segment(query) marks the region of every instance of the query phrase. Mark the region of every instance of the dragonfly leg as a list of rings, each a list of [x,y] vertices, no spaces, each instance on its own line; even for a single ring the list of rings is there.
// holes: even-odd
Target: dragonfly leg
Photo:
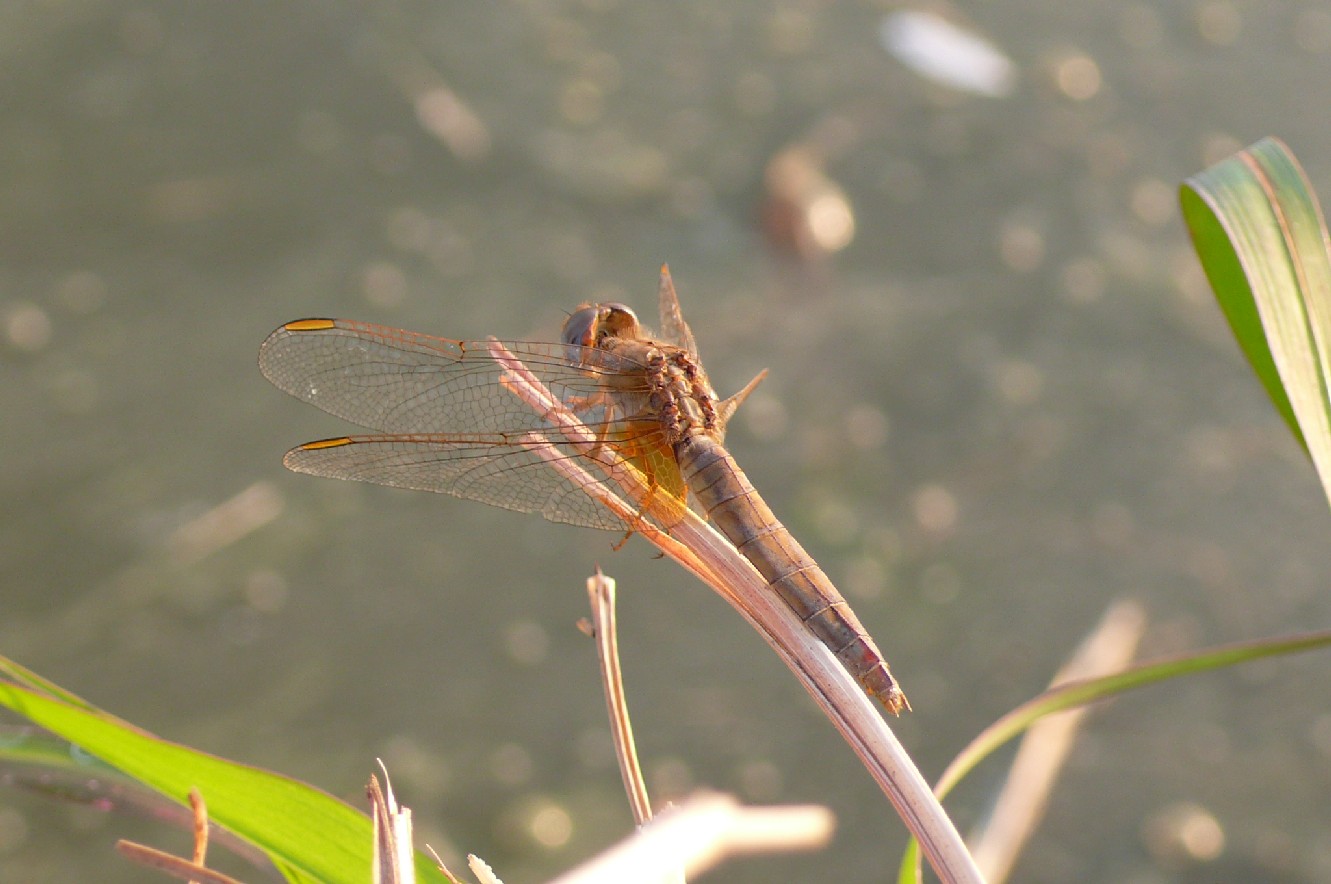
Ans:
[[[658,491],[659,487],[654,477],[648,476],[648,489],[638,508],[635,521],[646,521],[648,508],[652,505],[653,499]],[[621,539],[611,548],[617,553],[637,531],[631,526]]]
[[[610,438],[618,409],[616,404],[606,393],[598,393],[590,396],[580,397],[572,397],[565,402],[572,412],[580,418],[597,407],[603,409],[603,418],[593,427],[588,427],[594,431],[595,439],[589,453],[594,457],[600,457],[608,451],[613,453],[614,449]]]

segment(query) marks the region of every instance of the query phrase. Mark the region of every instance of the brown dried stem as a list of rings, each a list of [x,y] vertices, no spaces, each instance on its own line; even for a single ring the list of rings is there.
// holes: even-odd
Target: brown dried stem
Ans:
[[[209,823],[206,805],[199,789],[191,789],[188,797],[193,814],[193,850],[191,860],[129,840],[119,840],[116,845],[118,852],[131,861],[193,884],[241,884],[236,879],[205,867],[209,835]]]
[[[833,828],[832,816],[825,808],[810,806],[759,808],[742,807],[731,797],[719,795],[699,795],[661,813],[648,826],[584,864],[558,877],[550,884],[620,884],[625,881],[668,884],[675,879],[673,869],[681,864],[688,873],[700,873],[714,866],[724,858],[740,854],[814,849],[826,845]]]
[[[618,652],[615,606],[615,581],[598,570],[586,581],[591,604],[594,634],[614,746],[626,792],[636,825],[641,826],[653,817],[645,782],[637,755],[623,684]]]

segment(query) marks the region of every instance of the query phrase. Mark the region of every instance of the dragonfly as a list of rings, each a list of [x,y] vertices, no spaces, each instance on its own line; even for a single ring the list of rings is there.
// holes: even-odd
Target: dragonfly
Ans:
[[[876,645],[829,578],[771,511],[724,445],[726,423],[766,372],[728,399],[718,398],[700,362],[694,335],[684,320],[668,269],[662,266],[660,284],[661,335],[653,336],[623,303],[584,303],[567,317],[558,342],[455,340],[345,319],[301,319],[279,326],[261,345],[258,364],[265,377],[284,392],[377,434],[342,436],[302,444],[285,454],[284,465],[295,472],[447,494],[575,525],[633,534],[649,513],[669,533],[671,507],[644,506],[636,512],[607,506],[597,486],[627,463],[652,501],[672,503],[680,513],[690,500],[760,573],[765,581],[868,693],[896,715],[910,706]]]

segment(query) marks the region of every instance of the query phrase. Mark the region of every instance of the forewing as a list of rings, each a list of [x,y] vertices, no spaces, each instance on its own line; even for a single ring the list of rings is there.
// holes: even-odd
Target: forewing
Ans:
[[[367,428],[394,434],[516,433],[548,430],[549,423],[499,382],[503,369],[493,360],[488,342],[452,340],[348,320],[311,319],[288,323],[271,334],[260,349],[259,364],[264,375],[278,388],[327,412]],[[572,404],[582,420],[595,431],[605,416],[597,407],[604,374],[642,375],[641,367],[601,351],[550,343],[513,342],[505,346],[563,402]]]

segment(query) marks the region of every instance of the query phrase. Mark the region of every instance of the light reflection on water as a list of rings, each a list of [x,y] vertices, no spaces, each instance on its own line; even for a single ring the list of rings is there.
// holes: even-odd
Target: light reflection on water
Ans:
[[[397,757],[400,795],[459,848],[484,854],[507,879],[550,874],[628,830],[614,770],[594,748],[602,713],[591,649],[571,625],[583,612],[582,579],[598,562],[620,578],[626,664],[644,759],[663,781],[737,789],[761,800],[827,801],[841,821],[834,855],[742,863],[726,880],[833,877],[883,881],[901,835],[884,802],[764,648],[725,607],[643,546],[447,499],[316,482],[280,471],[286,446],[346,429],[269,389],[253,367],[257,343],[281,320],[342,314],[452,336],[547,334],[588,297],[650,307],[658,263],[669,259],[713,379],[727,392],[766,364],[773,373],[733,426],[731,446],[770,501],[848,593],[918,706],[898,728],[933,773],[983,724],[1037,690],[1113,597],[1140,598],[1152,618],[1147,653],[1291,630],[1326,621],[1324,509],[1311,474],[1242,365],[1192,265],[1173,212],[1173,184],[1225,151],[1276,131],[1325,182],[1327,132],[1312,107],[1328,74],[1326,14],[1310,6],[1286,29],[1260,26],[1232,4],[1136,3],[969,10],[974,25],[1019,65],[1018,88],[1004,101],[964,97],[916,79],[880,49],[875,7],[596,3],[360,9],[346,15],[263,5],[194,9],[108,2],[6,13],[0,250],[0,477],[10,504],[0,517],[0,562],[7,589],[0,649],[120,715],[172,738],[300,776],[355,800],[376,753]],[[1254,675],[1200,679],[1126,699],[1099,716],[1020,875],[1023,880],[1124,880],[1157,863],[1148,822],[1191,800],[1227,834],[1213,877],[1325,876],[1315,857],[1326,814],[1305,773],[1324,764],[1320,661],[1309,658]],[[854,211],[854,243],[821,263],[802,265],[765,247],[756,222],[767,161],[791,144],[812,144]],[[5,863],[33,881],[108,875],[102,826],[90,833],[24,801],[30,832]],[[261,482],[282,510],[181,557],[179,532]],[[983,784],[957,799],[963,821],[985,804]]]

